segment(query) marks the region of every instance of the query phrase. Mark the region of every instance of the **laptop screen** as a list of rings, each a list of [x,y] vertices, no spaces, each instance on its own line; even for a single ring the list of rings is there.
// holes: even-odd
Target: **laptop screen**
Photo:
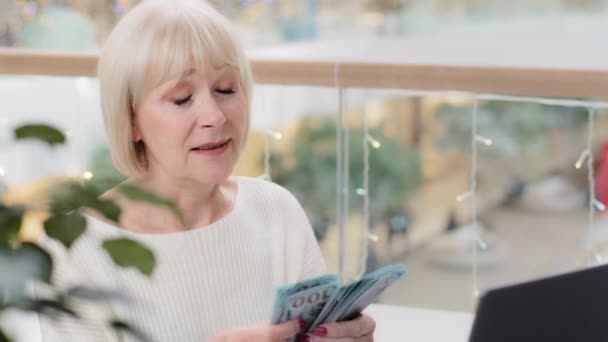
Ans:
[[[573,272],[531,281],[515,285],[490,290],[482,296],[479,303],[469,342],[534,342],[549,341],[553,342],[594,341],[608,341],[608,265],[601,265]]]

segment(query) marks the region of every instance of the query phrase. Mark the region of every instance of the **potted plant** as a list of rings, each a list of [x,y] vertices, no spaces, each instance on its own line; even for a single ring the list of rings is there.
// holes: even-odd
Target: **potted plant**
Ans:
[[[291,147],[274,155],[271,161],[272,169],[272,180],[292,191],[302,204],[309,216],[317,238],[321,241],[336,216],[336,125],[334,120],[313,118],[306,118],[300,122]],[[404,230],[403,219],[407,215],[408,224],[411,218],[407,211],[406,199],[421,182],[421,166],[417,150],[403,143],[384,137],[379,129],[370,129],[369,134],[377,139],[382,148],[370,148],[369,159],[369,182],[370,216],[372,224],[386,223],[387,227]],[[362,128],[350,128],[349,133],[349,202],[351,207],[362,205],[362,199],[356,190],[363,187],[363,170],[365,162],[363,150],[366,137]]]
[[[49,214],[43,223],[45,234],[50,238],[58,241],[68,250],[86,230],[86,220],[83,213],[83,209],[93,209],[112,221],[118,222],[121,212],[120,208],[113,202],[99,197],[107,190],[119,183],[115,178],[96,177],[91,180],[81,179],[66,179],[52,189],[44,203],[8,203],[0,197],[0,313],[10,309],[30,311],[49,316],[68,315],[77,319],[81,316],[69,305],[72,299],[95,301],[104,300],[116,300],[125,297],[111,289],[98,288],[90,284],[81,284],[65,290],[53,286],[53,261],[49,252],[35,241],[24,241],[20,234],[24,215],[30,210],[44,210]],[[145,246],[134,240],[126,238],[116,238],[102,242],[102,247],[118,267],[133,267],[149,277],[155,268],[155,254]],[[66,140],[61,130],[43,124],[28,124],[14,129],[16,139],[37,139],[52,146],[64,144]],[[131,199],[143,201],[168,208],[181,218],[181,214],[173,202],[133,186],[118,186],[119,191]],[[116,331],[125,331],[144,341],[148,339],[143,332],[138,331],[127,322],[118,317],[113,317],[109,323]],[[25,289],[30,281],[38,281],[46,284],[55,294],[51,297],[32,297]],[[0,327],[0,342],[12,341]]]

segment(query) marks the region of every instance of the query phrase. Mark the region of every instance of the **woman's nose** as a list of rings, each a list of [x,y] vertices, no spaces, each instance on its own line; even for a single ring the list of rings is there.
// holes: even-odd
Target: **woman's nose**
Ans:
[[[197,119],[197,124],[202,127],[221,127],[225,123],[226,119],[224,114],[215,99],[211,96],[207,96],[202,99],[202,103],[198,106]]]

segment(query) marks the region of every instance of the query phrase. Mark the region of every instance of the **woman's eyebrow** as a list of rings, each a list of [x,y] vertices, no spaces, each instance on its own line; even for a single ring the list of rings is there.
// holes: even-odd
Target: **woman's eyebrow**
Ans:
[[[176,79],[175,77],[176,84],[180,83],[183,79],[197,73],[197,69],[193,68],[186,70],[177,75]]]
[[[185,78],[186,78],[196,73],[197,71],[196,69],[192,68],[179,73],[172,78],[164,82],[162,82],[158,85],[163,89],[163,92],[171,91],[183,84]]]
[[[221,78],[229,77],[230,78],[239,77],[239,70],[229,65],[224,65],[224,66],[220,68],[216,68],[216,74],[218,79]]]

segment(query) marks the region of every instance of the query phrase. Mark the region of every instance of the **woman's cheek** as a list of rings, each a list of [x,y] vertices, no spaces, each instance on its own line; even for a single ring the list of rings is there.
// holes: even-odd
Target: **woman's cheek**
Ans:
[[[231,104],[232,106],[232,112],[233,110],[235,116],[237,116],[242,119],[241,120],[245,121],[247,109],[247,105],[246,100],[243,94],[239,92],[239,96],[236,96],[233,103]]]

